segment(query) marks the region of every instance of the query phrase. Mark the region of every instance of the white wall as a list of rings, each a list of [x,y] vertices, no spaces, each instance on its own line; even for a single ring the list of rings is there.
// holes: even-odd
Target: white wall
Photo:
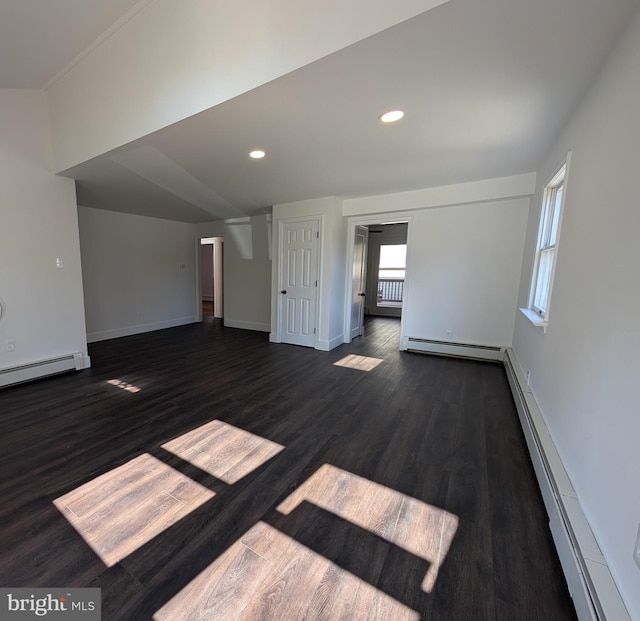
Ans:
[[[640,217],[638,179],[640,132],[640,13],[636,15],[621,41],[569,124],[541,165],[538,188],[529,223],[519,303],[526,306],[539,216],[542,186],[569,149],[572,153],[554,287],[547,334],[532,326],[524,316],[517,317],[513,347],[523,370],[531,370],[531,386],[584,510],[633,620],[640,619],[640,569],[634,564],[632,553],[640,519],[640,495],[638,491],[640,418],[637,392],[640,343],[640,291],[638,271],[640,264]]]
[[[414,214],[409,230],[406,287],[408,298],[404,308],[405,336],[409,337],[502,347],[511,345],[528,209],[530,199],[517,199],[507,201],[430,209]],[[449,329],[452,333],[451,337],[446,336]]]
[[[89,342],[124,336],[195,322],[195,225],[88,208],[79,206],[78,211],[82,257],[82,273],[84,282],[87,335]]]
[[[252,217],[199,224],[195,227],[199,237],[224,237],[223,275],[224,321],[225,326],[269,332],[270,328],[271,266],[270,250],[271,218],[270,214]]]
[[[324,227],[321,233],[322,260],[321,275],[324,281],[322,292],[323,297],[320,306],[320,328],[319,349],[330,350],[344,342],[345,336],[349,334],[349,327],[345,325],[345,308],[346,300],[345,296],[346,266],[348,245],[347,234],[347,220],[341,216],[342,202],[338,199],[332,199],[324,216]],[[322,335],[327,334],[326,342]]]
[[[154,0],[114,31],[48,89],[53,133],[55,170],[60,171],[218,104],[445,2],[447,0],[397,0],[391,3],[380,0],[358,0],[320,4],[315,0],[244,0],[233,2],[209,0]]]
[[[356,197],[345,199],[343,203],[343,215],[348,216],[356,216],[364,214],[385,214],[390,212],[411,210],[501,200],[519,197],[529,197],[535,192],[536,172],[529,172],[522,174],[465,183],[421,189],[381,195]]]
[[[534,192],[536,173],[529,173],[470,183],[391,194],[348,199],[343,202],[343,213],[354,223],[409,219],[407,270],[403,308],[402,347],[408,337],[506,348],[512,344],[524,241],[530,201],[529,195]]]
[[[320,237],[320,263],[317,349],[329,351],[344,342],[345,285],[347,248],[347,221],[342,216],[342,201],[334,196],[278,205],[273,206],[273,261],[271,299],[271,340],[279,342],[278,310],[279,296],[278,286],[280,265],[278,253],[279,241],[279,222],[287,218],[307,216],[318,216],[322,218]]]
[[[0,369],[75,352],[87,353],[83,304],[83,296],[74,181],[51,174],[51,151],[45,98],[41,91],[1,89],[0,94],[0,297],[5,307],[4,317],[0,321]],[[15,352],[6,352],[5,339],[15,339]],[[64,269],[56,269],[56,258],[63,258]]]

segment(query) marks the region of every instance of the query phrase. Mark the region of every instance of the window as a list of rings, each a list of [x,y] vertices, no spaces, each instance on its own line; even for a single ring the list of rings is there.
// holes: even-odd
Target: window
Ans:
[[[406,258],[407,244],[385,244],[380,246],[378,273],[377,296],[377,306],[402,307],[404,283],[406,267]]]
[[[396,245],[380,245],[379,268],[379,278],[395,278],[404,279],[405,277],[407,244],[398,244]]]
[[[529,308],[545,323],[548,315],[557,249],[565,185],[568,158],[544,189],[543,201],[536,255]]]

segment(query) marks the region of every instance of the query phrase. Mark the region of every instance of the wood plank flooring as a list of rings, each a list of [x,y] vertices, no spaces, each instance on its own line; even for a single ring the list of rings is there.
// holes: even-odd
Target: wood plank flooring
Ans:
[[[209,316],[212,317],[214,316],[214,302],[212,301],[207,301],[203,300],[202,303],[202,313],[203,317]]]
[[[269,343],[266,334],[222,327],[221,321],[206,316],[203,323],[90,345],[93,368],[0,391],[0,529],[0,586],[89,586],[102,588],[103,619],[110,621],[346,619],[353,620],[559,621],[575,619],[504,373],[498,364],[398,352],[399,320],[379,317],[368,321],[365,336],[329,352]]]

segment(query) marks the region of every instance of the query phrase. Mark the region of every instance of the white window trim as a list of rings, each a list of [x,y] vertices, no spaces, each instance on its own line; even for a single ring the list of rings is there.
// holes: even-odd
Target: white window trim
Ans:
[[[536,327],[542,328],[543,332],[547,333],[546,332],[548,322],[544,320],[535,312],[528,308],[519,308],[520,312],[530,321],[530,323]]]
[[[542,194],[542,202],[539,221],[534,262],[529,292],[528,304],[526,308],[519,308],[523,315],[536,327],[542,328],[545,333],[548,325],[557,261],[558,250],[567,192],[567,183],[569,172],[571,152],[569,152],[559,165],[555,168],[555,172],[544,186]],[[538,285],[538,276],[541,253],[549,248],[554,248],[554,255],[549,283],[546,308],[545,313],[535,306],[536,289]],[[560,211],[555,242],[553,245],[543,246],[543,239],[546,233],[545,217],[549,208],[550,195],[555,195],[557,189],[560,185],[564,186],[560,206]]]

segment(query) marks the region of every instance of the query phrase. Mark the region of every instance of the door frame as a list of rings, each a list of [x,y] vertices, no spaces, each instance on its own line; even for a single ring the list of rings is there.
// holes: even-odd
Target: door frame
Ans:
[[[202,310],[202,293],[201,270],[201,243],[203,239],[215,238],[221,240],[221,244],[224,244],[224,235],[198,235],[195,240],[195,260],[194,264],[195,282],[195,311],[194,315],[196,323],[203,321]],[[224,259],[220,273],[222,282],[219,285],[222,291],[222,303],[224,306]]]
[[[310,221],[317,221],[319,236],[317,251],[317,272],[318,284],[316,296],[316,318],[315,335],[313,348],[317,350],[321,333],[322,307],[322,286],[323,282],[322,263],[324,228],[324,217],[320,214],[310,214],[312,215],[287,217],[278,219],[277,236],[277,251],[274,255],[272,263],[272,282],[276,286],[272,290],[272,299],[276,303],[271,305],[275,310],[275,324],[272,320],[272,328],[276,330],[270,334],[270,342],[282,343],[281,322],[284,297],[279,293],[283,288],[281,281],[282,272],[281,267],[283,256],[283,231],[285,223],[294,223]]]
[[[377,291],[378,273],[381,248],[386,245],[392,245],[407,244],[407,235],[406,228],[404,234],[395,236],[388,233],[381,235],[373,235],[370,245],[371,253],[368,261],[375,267],[368,276],[366,290]],[[369,305],[370,314],[378,316],[401,317],[402,312],[402,308],[395,308],[392,310],[388,308],[378,306],[377,295]],[[390,225],[381,225],[383,231]]]
[[[352,341],[350,328],[351,320],[351,297],[353,286],[353,266],[355,259],[355,231],[357,226],[368,226],[403,222],[407,222],[407,257],[406,274],[410,274],[410,262],[413,226],[412,225],[413,216],[411,212],[383,212],[349,217],[347,229],[347,252],[345,288],[344,331],[344,344]],[[403,310],[401,315],[400,342],[400,350],[404,341],[406,312],[403,311],[408,306],[410,297],[410,288],[405,280],[403,296]]]

